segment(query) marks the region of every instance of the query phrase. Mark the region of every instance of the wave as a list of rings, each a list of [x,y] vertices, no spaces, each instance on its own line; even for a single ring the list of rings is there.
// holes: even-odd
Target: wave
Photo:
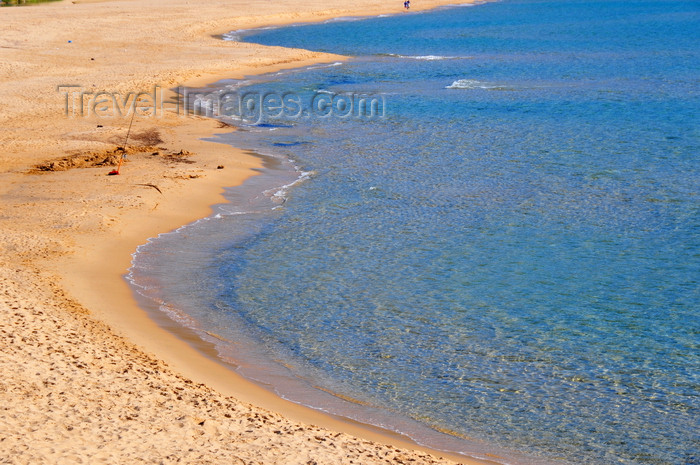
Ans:
[[[298,178],[292,182],[283,186],[264,191],[264,195],[268,196],[273,202],[277,204],[276,209],[287,200],[289,190],[294,187],[306,181],[316,174],[315,171],[300,171],[296,165],[295,168],[299,174]]]
[[[450,85],[445,87],[447,89],[482,89],[487,90],[508,91],[512,91],[519,90],[519,88],[512,86],[506,86],[498,84],[479,81],[474,79],[462,79],[455,81]]]
[[[390,54],[378,54],[381,56],[385,56],[397,58],[427,61],[452,60],[466,59],[470,59],[473,57],[467,56],[452,56],[430,55],[425,55],[415,56],[395,54],[388,53]]]
[[[262,27],[246,29],[241,29],[230,31],[225,33],[220,36],[222,40],[227,41],[232,41],[239,42],[243,40],[246,36],[254,34],[257,32],[266,30],[277,29],[280,27],[278,26],[265,26],[267,27]]]
[[[407,56],[403,58],[406,58],[418,60],[432,61],[441,60],[448,60],[459,59],[463,57],[443,56],[431,55],[428,55],[424,56]]]

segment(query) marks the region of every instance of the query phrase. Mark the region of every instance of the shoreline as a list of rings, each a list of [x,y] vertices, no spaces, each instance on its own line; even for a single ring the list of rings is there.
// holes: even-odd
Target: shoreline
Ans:
[[[474,457],[490,456],[494,459],[506,460],[493,449],[489,455],[486,445],[438,430],[407,417],[398,420],[386,410],[317,386],[308,379],[300,379],[266,366],[278,363],[267,359],[259,353],[250,358],[251,349],[247,344],[255,344],[243,335],[238,339],[229,335],[225,338],[200,326],[199,322],[170,301],[161,301],[160,293],[150,295],[151,274],[142,270],[137,272],[145,281],[134,280],[130,269],[127,281],[137,304],[146,317],[160,328],[188,345],[195,351],[231,373],[221,373],[222,378],[214,381],[225,383],[218,390],[294,419],[337,431],[341,431],[374,441],[386,442],[401,447],[414,448],[464,463],[473,463]],[[226,214],[226,205],[237,205],[232,199],[222,204],[215,204],[211,215],[183,226],[166,234],[196,238],[203,233],[197,225],[200,221]],[[257,184],[246,193],[254,196],[260,193],[259,188],[275,189],[278,184]],[[241,184],[231,190],[234,197],[247,197]],[[173,251],[186,246],[187,239],[175,239]],[[260,171],[262,176],[269,175],[266,171],[280,169],[265,165]],[[156,245],[156,255],[166,253],[170,248]],[[268,163],[276,157],[269,155],[257,155]],[[156,265],[159,270],[155,275],[163,276],[163,265]],[[229,351],[232,347],[236,355],[224,355],[221,351]],[[264,403],[260,404],[260,389],[264,391]],[[218,228],[214,226],[213,235],[219,235]],[[466,444],[468,448],[463,453],[459,450]],[[164,303],[168,306],[166,311],[159,307]],[[495,463],[481,459],[478,463]],[[146,255],[153,255],[153,250],[147,250]],[[234,382],[237,389],[228,389]],[[192,377],[202,378],[193,372]],[[174,239],[165,239],[167,244]],[[176,316],[168,315],[173,310]],[[363,420],[372,417],[375,421]],[[164,348],[157,348],[157,354]]]
[[[71,277],[63,283],[67,290],[88,308],[99,308],[98,317],[147,352],[154,354],[176,372],[198,383],[202,383],[225,395],[281,415],[290,420],[356,436],[364,439],[442,456],[463,463],[491,463],[469,457],[424,447],[397,433],[368,424],[363,424],[350,419],[325,413],[282,398],[269,389],[236,373],[233,367],[220,359],[213,346],[200,338],[191,330],[174,324],[168,329],[164,328],[138,304],[133,290],[125,280],[125,270],[119,257],[123,257],[126,250],[131,250],[134,243],[144,236],[140,234],[119,242],[114,249],[116,253],[108,257],[110,263],[115,263],[106,268],[102,262],[89,261],[89,257],[99,255],[95,250],[89,251],[82,261],[76,262],[68,261],[57,266]],[[114,301],[107,303],[91,289],[96,278],[103,283],[100,295],[106,291]],[[222,202],[202,199],[208,207]],[[198,220],[209,215],[204,215],[193,220]]]
[[[200,140],[218,129],[216,121],[196,118],[156,120],[155,133],[164,140],[141,153],[130,154],[120,177],[105,177],[108,166],[86,167],[40,174],[27,174],[26,169],[48,159],[56,159],[71,150],[102,152],[125,132],[126,120],[104,132],[97,118],[68,122],[56,118],[51,94],[45,91],[32,101],[44,109],[31,119],[26,111],[5,119],[4,125],[22,121],[3,141],[11,154],[0,167],[4,216],[0,222],[0,229],[9,240],[1,252],[5,262],[2,284],[6,295],[16,292],[24,310],[57,307],[59,313],[69,308],[74,318],[96,319],[98,323],[82,321],[83,326],[106,322],[110,341],[126,339],[118,344],[127,350],[150,353],[167,364],[177,377],[184,376],[206,386],[205,393],[211,395],[211,390],[283,415],[285,419],[353,435],[359,438],[423,453],[431,453],[465,463],[492,463],[424,448],[390,433],[330,416],[287,401],[241,377],[220,363],[203,355],[176,335],[161,328],[140,308],[123,276],[131,262],[131,253],[149,238],[207,216],[213,204],[222,203],[222,188],[240,184],[260,166],[260,161],[230,146]],[[306,52],[295,58],[268,58],[273,64],[256,63],[243,69],[259,74],[338,58],[334,56]],[[183,71],[183,77],[190,85],[241,76],[241,72],[209,69],[203,72]],[[26,18],[51,14],[52,6],[66,8],[65,2],[30,7],[38,11],[18,14]],[[54,297],[26,297],[24,290],[30,282],[38,288],[49,287]],[[177,159],[178,152],[190,152],[193,164],[185,164]],[[144,128],[143,121],[137,121],[135,134],[147,134],[154,128]],[[58,457],[75,452],[69,446],[64,453],[49,451],[45,457]],[[26,281],[16,281],[9,272],[12,266]],[[149,151],[168,152],[168,162],[160,155],[154,159]],[[130,2],[104,2],[108,11],[115,5]],[[46,131],[48,121],[60,123]],[[29,90],[44,82],[29,82]],[[44,132],[48,133],[37,140],[31,136]],[[11,455],[23,464],[15,449]],[[76,2],[80,5],[93,6],[91,2]],[[0,449],[14,446],[12,440]],[[119,83],[119,74],[110,77]],[[22,356],[15,361],[22,366]]]
[[[235,372],[235,367],[220,359],[214,346],[200,338],[194,331],[173,322],[167,330],[137,300],[134,290],[126,280],[126,274],[137,247],[160,234],[170,232],[210,216],[215,206],[227,203],[223,193],[225,187],[239,187],[248,177],[258,175],[254,170],[262,168],[262,160],[242,150],[223,143],[202,141],[199,137],[216,128],[216,120],[199,117],[194,129],[185,124],[177,128],[187,134],[182,146],[193,148],[200,144],[220,145],[223,150],[236,151],[236,157],[249,159],[244,173],[240,173],[231,184],[221,184],[228,181],[208,179],[201,182],[194,193],[188,188],[187,213],[171,215],[166,218],[154,219],[145,211],[127,212],[134,217],[124,222],[140,224],[139,228],[132,229],[127,236],[122,234],[108,257],[101,256],[97,249],[102,241],[96,240],[91,250],[86,250],[78,261],[73,257],[56,263],[57,272],[63,270],[64,287],[84,305],[95,312],[99,319],[149,353],[154,354],[176,372],[194,381],[212,388],[224,395],[281,415],[295,422],[317,426],[331,431],[349,434],[362,439],[426,453],[464,464],[498,464],[496,462],[423,446],[402,434],[373,425],[328,413],[282,398],[273,391],[272,386],[266,387]],[[159,208],[168,213],[183,208],[182,200],[176,200],[172,205],[160,204]],[[100,294],[94,293],[92,287],[96,278],[103,284]],[[117,297],[108,303],[102,298],[105,292]],[[269,73],[276,72],[281,69],[271,69]]]

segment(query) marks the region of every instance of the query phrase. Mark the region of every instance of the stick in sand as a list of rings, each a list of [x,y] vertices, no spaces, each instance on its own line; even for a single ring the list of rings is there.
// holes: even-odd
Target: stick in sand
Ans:
[[[123,161],[126,156],[126,151],[128,140],[133,123],[134,117],[136,113],[136,108],[134,105],[134,111],[132,114],[132,116],[123,147],[121,149],[122,153],[119,159],[119,162],[116,170],[113,170],[108,173],[108,175],[119,175],[121,166]]]

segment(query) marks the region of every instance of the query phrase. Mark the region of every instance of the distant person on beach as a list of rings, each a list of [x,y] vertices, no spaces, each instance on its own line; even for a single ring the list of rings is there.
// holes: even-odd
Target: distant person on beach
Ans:
[[[404,3],[404,8],[407,10],[411,9],[410,8],[410,0],[405,0]]]

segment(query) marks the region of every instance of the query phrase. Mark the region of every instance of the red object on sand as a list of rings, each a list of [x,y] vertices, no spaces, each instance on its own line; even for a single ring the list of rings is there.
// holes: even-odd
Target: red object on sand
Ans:
[[[121,173],[119,172],[123,161],[126,157],[126,154],[124,153],[123,152],[121,156],[120,156],[118,165],[116,169],[109,172],[108,175],[118,175]]]

